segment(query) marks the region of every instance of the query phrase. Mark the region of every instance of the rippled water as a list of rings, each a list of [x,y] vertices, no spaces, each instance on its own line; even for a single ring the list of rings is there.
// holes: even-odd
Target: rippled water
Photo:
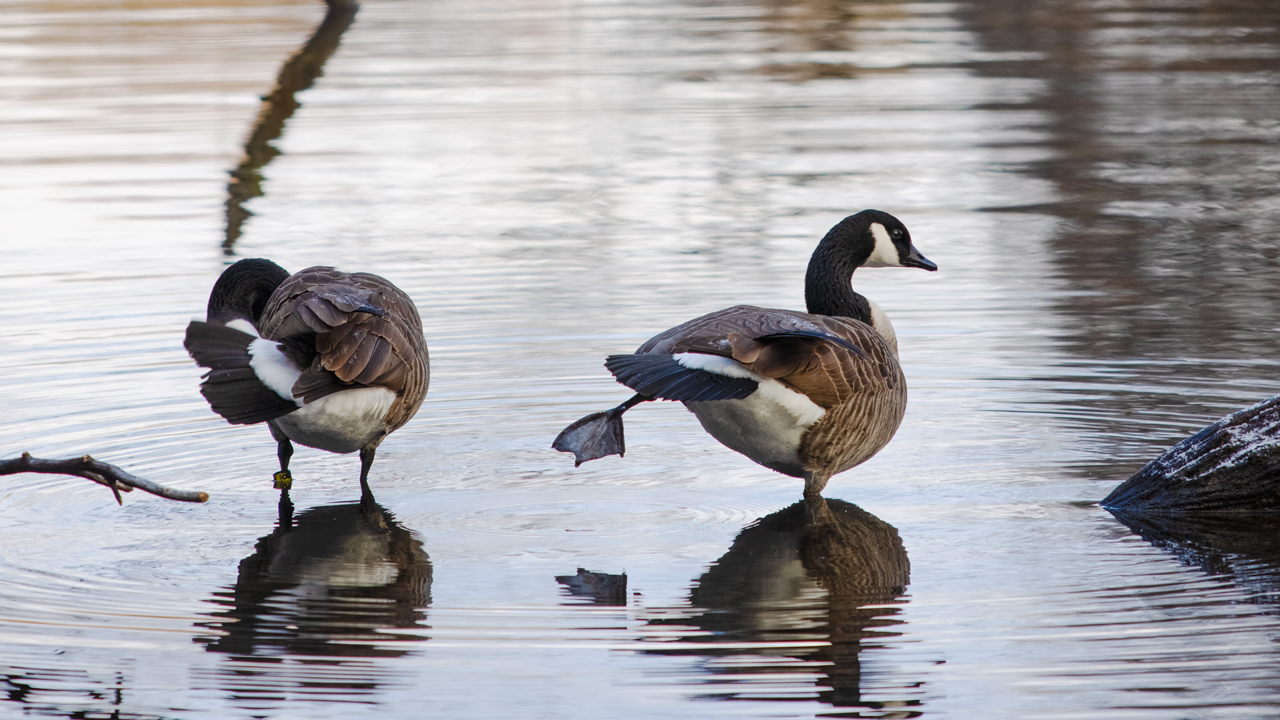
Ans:
[[[0,327],[1,457],[92,455],[164,484],[210,492],[207,505],[183,505],[132,492],[118,508],[104,489],[78,478],[18,474],[0,483],[0,717],[158,718],[521,717],[1253,718],[1280,715],[1280,558],[1273,521],[1126,525],[1093,504],[1161,449],[1229,411],[1280,391],[1280,192],[1280,8],[1268,0],[974,0],[967,2],[509,2],[369,0],[348,27],[308,2],[0,2]],[[628,414],[629,454],[578,467],[548,444],[565,423],[626,398],[600,363],[678,321],[737,302],[799,308],[807,254],[836,219],[867,206],[894,212],[941,271],[861,270],[854,283],[894,318],[913,399],[899,434],[878,457],[831,482],[824,507],[797,505],[800,486],[719,446],[673,403]],[[227,426],[206,408],[180,337],[226,262],[250,256],[379,272],[403,287],[422,308],[433,364],[432,390],[418,417],[384,444],[371,480],[377,499],[359,503],[356,459],[302,448],[294,458],[296,510],[282,529],[270,481],[275,447],[265,429]]]

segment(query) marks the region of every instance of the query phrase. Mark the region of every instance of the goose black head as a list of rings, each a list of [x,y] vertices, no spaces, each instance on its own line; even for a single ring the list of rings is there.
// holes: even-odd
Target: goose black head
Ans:
[[[255,325],[260,318],[272,294],[289,276],[288,272],[269,260],[257,258],[241,259],[226,269],[219,278],[212,289],[207,309],[207,322],[224,324],[237,319],[244,319]]]
[[[851,276],[858,267],[916,267],[931,271],[937,270],[937,266],[922,255],[913,245],[907,227],[893,215],[877,210],[864,210],[841,221],[828,232],[813,253],[806,274],[805,289],[806,307],[810,313],[849,317],[871,323],[870,305],[866,298],[853,291],[850,285]]]
[[[871,246],[871,251],[865,260],[858,265],[865,267],[916,267],[931,271],[937,271],[937,265],[926,258],[913,246],[909,232],[903,223],[890,214],[875,210],[866,210],[850,218],[861,218],[866,227],[864,241]]]

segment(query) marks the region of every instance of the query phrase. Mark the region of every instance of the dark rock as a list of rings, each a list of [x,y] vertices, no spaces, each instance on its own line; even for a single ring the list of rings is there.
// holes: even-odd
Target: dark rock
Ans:
[[[1101,503],[1107,510],[1128,515],[1199,513],[1280,513],[1280,395],[1223,418],[1181,442],[1147,465],[1111,492]]]

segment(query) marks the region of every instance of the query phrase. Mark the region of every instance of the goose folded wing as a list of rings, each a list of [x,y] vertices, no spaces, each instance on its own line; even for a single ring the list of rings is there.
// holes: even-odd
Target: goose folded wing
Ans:
[[[637,353],[707,353],[732,358],[757,375],[778,380],[807,396],[821,407],[828,408],[842,404],[857,396],[892,388],[903,379],[887,343],[870,326],[852,319],[743,306],[736,306],[692,320],[656,336],[641,346]]]
[[[383,278],[365,273],[342,273],[326,267],[304,269],[284,283],[273,295],[264,313],[264,335],[277,338],[314,337],[315,356],[294,385],[293,394],[308,403],[335,392],[356,387],[379,386],[400,393],[410,381],[411,365],[427,355],[419,316],[411,300]]]
[[[276,340],[308,333],[325,333],[363,315],[380,315],[388,312],[382,302],[382,293],[378,287],[356,281],[355,275],[340,272],[328,267],[312,267],[299,272],[289,278],[274,291],[265,308],[260,322],[262,335]]]

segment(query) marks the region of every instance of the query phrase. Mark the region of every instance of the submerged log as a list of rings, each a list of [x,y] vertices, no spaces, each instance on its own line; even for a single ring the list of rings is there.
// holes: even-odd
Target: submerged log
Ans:
[[[1280,513],[1280,395],[1223,418],[1184,440],[1151,462],[1111,492],[1100,504],[1109,510],[1131,515],[1199,513]]]

